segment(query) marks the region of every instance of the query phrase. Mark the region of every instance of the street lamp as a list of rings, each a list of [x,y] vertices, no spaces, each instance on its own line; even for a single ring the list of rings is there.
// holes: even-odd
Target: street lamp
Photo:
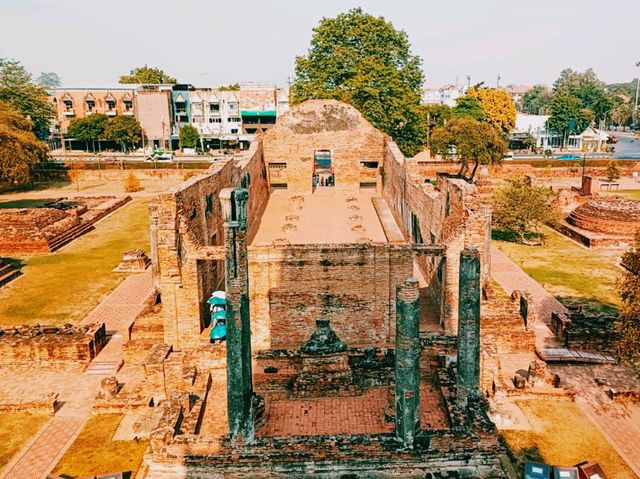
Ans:
[[[635,109],[634,111],[638,109],[638,98],[640,91],[640,75],[639,73],[636,84],[637,82],[635,101]],[[640,68],[640,61],[638,61],[637,63],[636,61],[636,66]]]

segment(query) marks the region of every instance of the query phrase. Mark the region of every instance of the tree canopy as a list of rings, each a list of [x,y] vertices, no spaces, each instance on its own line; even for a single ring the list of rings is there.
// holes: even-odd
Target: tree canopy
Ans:
[[[137,144],[141,142],[142,138],[141,133],[141,125],[134,117],[128,116],[119,116],[109,120],[106,125],[105,132],[105,137],[116,142],[125,150],[133,147]]]
[[[32,122],[28,120],[18,111],[6,102],[0,100],[0,179],[12,183],[24,183],[30,180],[31,167],[47,157],[48,149],[45,143],[38,140],[32,130]]]
[[[48,100],[47,93],[44,88],[33,83],[31,74],[17,61],[0,59],[0,100],[5,102],[12,106],[27,118],[31,120],[33,131],[40,138],[48,138],[50,122],[54,117],[54,107]]]
[[[636,360],[640,359],[640,229],[636,234],[634,245],[623,255],[621,263],[625,268],[625,270],[618,282],[618,289],[622,302],[622,306],[616,323],[616,327],[620,335],[619,348],[619,352],[621,357],[628,360]]]
[[[180,143],[183,148],[195,148],[198,144],[199,138],[199,134],[198,130],[194,127],[190,125],[185,125],[180,129],[179,136]]]
[[[456,106],[452,110],[452,115],[456,117],[469,117],[479,121],[485,120],[485,115],[480,100],[476,97],[466,95],[458,98],[456,101]]]
[[[132,70],[129,75],[124,75],[120,76],[119,82],[123,84],[139,83],[140,84],[173,84],[177,83],[176,79],[169,76],[163,71],[161,69],[144,65],[143,67],[139,67]]]
[[[500,164],[507,150],[507,144],[501,133],[488,123],[478,121],[471,117],[461,117],[450,120],[446,125],[436,128],[431,136],[430,145],[434,152],[444,155],[450,154],[455,147],[455,153],[461,162],[460,174],[470,180],[474,178],[478,165],[487,165]],[[472,170],[467,177],[468,169],[473,164]]]
[[[553,93],[550,89],[542,85],[533,86],[535,87],[523,95],[521,107],[524,112],[534,115],[544,115],[550,112],[551,105],[553,98]]]
[[[91,141],[103,139],[105,138],[105,131],[109,119],[105,114],[95,113],[92,115],[80,118],[76,118],[71,121],[68,130],[67,137],[82,141]]]
[[[61,80],[58,74],[54,72],[41,72],[39,76],[36,81],[38,85],[48,90],[52,90],[61,86]]]
[[[524,178],[508,179],[508,185],[496,191],[493,214],[493,221],[498,228],[515,234],[518,242],[526,244],[539,244],[544,238],[540,233],[540,227],[546,223],[557,219],[557,211],[553,204],[555,195],[553,191],[543,186],[534,186]],[[532,242],[528,237],[533,232],[537,238],[537,242]]]
[[[511,131],[515,125],[516,114],[515,105],[512,98],[507,91],[501,89],[489,88],[480,88],[472,87],[466,92],[466,96],[478,99],[484,114],[484,120],[499,130],[507,133]]]
[[[314,98],[337,99],[352,104],[376,127],[391,135],[405,155],[412,156],[424,148],[426,137],[426,126],[424,110],[420,105],[421,91],[424,79],[419,56],[411,54],[409,41],[405,32],[394,29],[393,25],[383,18],[366,14],[360,7],[331,18],[323,18],[315,29],[307,56],[297,56],[295,70],[296,78],[291,88],[293,104]]]

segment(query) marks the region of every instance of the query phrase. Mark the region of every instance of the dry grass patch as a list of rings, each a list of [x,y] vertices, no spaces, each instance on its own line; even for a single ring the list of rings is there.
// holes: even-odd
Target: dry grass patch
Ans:
[[[548,464],[568,466],[584,461],[597,461],[610,479],[626,479],[635,476],[609,443],[574,403],[568,400],[530,400],[517,403],[534,427],[535,431],[519,431],[505,430],[500,433],[517,462],[517,467],[522,473],[525,460],[541,460]]]
[[[18,412],[2,412],[0,416],[0,473],[12,458],[27,442],[51,417],[45,414],[34,414]]]
[[[81,320],[109,293],[121,282],[125,275],[112,272],[126,250],[135,249],[149,250],[149,225],[148,200],[135,199],[95,225],[95,229],[56,252],[22,257],[23,265],[22,276],[0,289],[0,326],[31,324],[62,324]]]
[[[131,477],[134,477],[141,463],[148,444],[148,440],[130,441],[111,440],[124,415],[118,414],[104,414],[91,417],[79,435],[54,469],[53,473],[57,475],[68,475],[74,477],[84,477],[123,471],[131,471]]]

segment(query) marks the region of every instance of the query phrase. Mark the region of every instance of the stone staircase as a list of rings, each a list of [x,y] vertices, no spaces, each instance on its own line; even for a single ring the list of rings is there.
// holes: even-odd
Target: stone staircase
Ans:
[[[51,253],[61,248],[75,239],[85,234],[94,229],[94,225],[90,223],[83,222],[65,231],[63,234],[56,236],[49,241],[49,246]]]
[[[122,351],[123,337],[119,334],[114,334],[107,344],[93,360],[85,371],[85,374],[90,375],[114,376],[120,369],[124,363]]]
[[[21,275],[21,271],[13,265],[4,261],[4,260],[0,258],[0,287],[1,287],[17,277]]]

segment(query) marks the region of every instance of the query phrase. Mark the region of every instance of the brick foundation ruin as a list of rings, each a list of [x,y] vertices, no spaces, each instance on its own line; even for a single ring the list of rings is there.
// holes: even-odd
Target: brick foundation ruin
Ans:
[[[574,209],[564,221],[558,226],[561,232],[588,247],[626,246],[632,242],[640,221],[640,201],[625,199],[621,197],[597,197],[588,201]]]
[[[52,201],[40,208],[0,209],[0,251],[7,254],[17,253],[51,252],[58,249],[93,229],[92,225],[132,199],[128,196],[124,197],[103,196],[105,197],[88,197],[60,198]]]

